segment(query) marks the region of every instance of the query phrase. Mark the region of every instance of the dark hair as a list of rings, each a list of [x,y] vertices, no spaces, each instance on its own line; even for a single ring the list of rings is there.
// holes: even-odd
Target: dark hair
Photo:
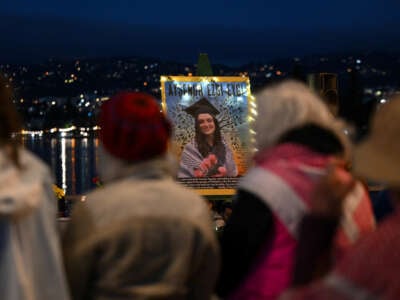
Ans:
[[[22,128],[20,117],[14,104],[12,100],[13,98],[12,88],[6,79],[0,74],[0,147],[8,146],[9,151],[7,153],[15,166],[20,167],[18,148],[18,144],[16,140],[12,137],[13,133],[20,131]]]
[[[195,122],[195,141],[197,145],[199,151],[203,157],[207,157],[211,153],[216,155],[218,160],[218,164],[221,165],[225,163],[225,158],[226,152],[225,147],[222,141],[222,138],[219,123],[215,116],[211,115],[215,126],[215,130],[213,138],[213,146],[210,146],[205,139],[205,135],[201,132],[198,120],[198,115],[196,115]]]
[[[308,147],[312,150],[319,153],[326,154],[334,154],[339,155],[344,153],[344,147],[337,136],[330,130],[315,124],[309,123],[307,124],[290,130],[283,135],[281,137],[278,141],[280,143],[291,142],[301,144]]]

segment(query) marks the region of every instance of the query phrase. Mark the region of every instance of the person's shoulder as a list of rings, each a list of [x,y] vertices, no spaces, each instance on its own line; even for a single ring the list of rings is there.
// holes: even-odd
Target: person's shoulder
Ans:
[[[184,148],[196,148],[196,144],[197,145],[194,139],[191,140],[187,143],[185,144]]]
[[[185,144],[185,145],[183,149],[182,153],[190,153],[194,154],[198,153],[198,147],[196,142],[194,141],[196,140],[192,140]]]
[[[198,212],[201,216],[205,211],[207,215],[207,219],[209,218],[208,209],[206,205],[203,197],[195,191],[173,180],[164,180],[159,182],[159,186],[155,188],[161,191],[165,190],[165,198],[169,198],[170,204],[174,203],[175,207],[179,208],[186,212],[190,214],[193,213],[195,216]]]
[[[36,178],[37,179],[47,179],[52,178],[51,172],[49,167],[43,160],[33,153],[23,148],[19,148],[19,153],[22,173],[26,176],[31,176]]]
[[[169,193],[173,193],[177,195],[177,196],[181,196],[182,198],[186,197],[192,199],[196,199],[196,201],[200,201],[199,200],[203,201],[203,198],[197,193],[193,190],[171,179],[167,179],[160,181],[160,183],[159,183],[162,187],[164,189]]]
[[[40,168],[40,170],[44,170],[48,169],[48,167],[44,161],[39,157],[35,154],[28,150],[23,148],[20,148],[19,151],[20,159],[22,164],[25,165],[29,166],[32,165],[36,167]]]

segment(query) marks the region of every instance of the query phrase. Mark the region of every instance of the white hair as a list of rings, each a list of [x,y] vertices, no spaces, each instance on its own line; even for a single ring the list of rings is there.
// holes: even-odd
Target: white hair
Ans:
[[[344,123],[333,116],[321,98],[314,93],[305,85],[299,82],[292,80],[288,80],[261,90],[256,96],[258,113],[254,124],[254,128],[256,132],[256,147],[260,150],[268,148],[276,144],[281,136],[290,130],[304,125],[310,123],[320,126],[333,132],[339,139],[345,148],[346,156],[349,157],[350,145],[350,141],[344,133]]]

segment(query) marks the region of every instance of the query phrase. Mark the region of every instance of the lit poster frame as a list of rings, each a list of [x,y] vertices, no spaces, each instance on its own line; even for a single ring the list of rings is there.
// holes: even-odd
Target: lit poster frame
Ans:
[[[255,112],[255,100],[251,94],[249,78],[236,76],[224,77],[192,76],[161,76],[162,107],[164,112],[174,125],[174,131],[172,151],[176,156],[179,167],[177,180],[187,186],[194,189],[201,195],[233,195],[237,186],[239,178],[245,174],[249,166],[249,159],[253,150],[250,123],[254,119],[251,112]],[[208,102],[219,112],[216,117],[220,130],[221,139],[225,148],[225,155],[220,155],[221,161],[225,161],[224,165],[211,175],[200,173],[198,168],[192,165],[199,165],[196,134],[200,136],[200,124],[196,132],[195,118],[208,117],[207,113],[195,116],[189,113],[189,107],[196,107],[197,103]],[[210,171],[213,166],[213,159],[212,155],[200,162],[202,166],[206,165]]]

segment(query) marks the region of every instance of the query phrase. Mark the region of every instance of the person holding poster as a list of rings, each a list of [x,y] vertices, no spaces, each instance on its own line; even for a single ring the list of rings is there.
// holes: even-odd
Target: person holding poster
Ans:
[[[238,175],[238,171],[231,150],[223,139],[218,121],[216,117],[219,113],[218,109],[213,106],[206,98],[202,98],[192,105],[185,109],[185,112],[191,115],[195,121],[195,138],[185,146],[182,153],[179,167],[178,178],[199,177],[234,177]]]

